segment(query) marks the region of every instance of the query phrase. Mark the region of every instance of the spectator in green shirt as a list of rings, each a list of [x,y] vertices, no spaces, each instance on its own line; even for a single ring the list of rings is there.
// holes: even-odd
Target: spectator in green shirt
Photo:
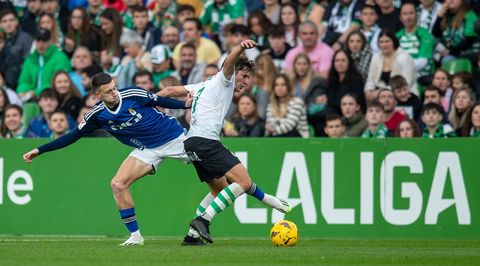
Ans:
[[[49,87],[53,76],[56,72],[61,70],[69,72],[71,69],[70,61],[66,55],[60,50],[55,47],[51,40],[51,33],[47,30],[43,29],[39,29],[36,36],[36,50],[28,56],[23,64],[18,84],[17,91],[23,101],[28,101],[36,95],[40,95],[41,91]]]

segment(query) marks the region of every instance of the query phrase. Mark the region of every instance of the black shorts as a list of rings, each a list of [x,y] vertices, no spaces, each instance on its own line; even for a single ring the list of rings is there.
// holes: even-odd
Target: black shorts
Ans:
[[[208,182],[213,179],[222,177],[235,166],[241,163],[239,159],[219,141],[198,137],[191,137],[184,141],[185,150],[195,166],[197,174],[202,182]]]

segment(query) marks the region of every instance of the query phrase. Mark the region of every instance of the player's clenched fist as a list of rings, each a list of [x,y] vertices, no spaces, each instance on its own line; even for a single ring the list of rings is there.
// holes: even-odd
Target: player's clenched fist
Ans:
[[[23,155],[23,158],[25,162],[30,163],[31,163],[33,159],[39,155],[39,150],[36,148]]]

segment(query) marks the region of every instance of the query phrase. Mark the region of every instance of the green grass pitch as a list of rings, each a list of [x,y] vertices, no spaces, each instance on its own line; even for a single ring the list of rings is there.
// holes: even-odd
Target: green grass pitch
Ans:
[[[301,239],[296,247],[280,248],[274,247],[269,239],[239,238],[232,239],[220,238],[216,239],[214,244],[201,247],[180,247],[180,238],[167,237],[163,238],[147,238],[144,246],[126,247],[116,246],[125,239],[113,238],[26,237],[0,236],[0,265],[230,265],[245,265],[249,266],[260,265],[480,265],[480,241],[424,240],[400,240],[392,239],[388,240],[328,239]]]

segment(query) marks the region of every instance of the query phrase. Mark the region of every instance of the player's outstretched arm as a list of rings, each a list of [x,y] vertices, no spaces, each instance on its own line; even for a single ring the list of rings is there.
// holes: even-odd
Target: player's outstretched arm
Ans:
[[[252,40],[246,40],[241,42],[241,44],[233,48],[232,50],[225,60],[222,70],[225,77],[229,80],[230,80],[233,74],[235,69],[234,67],[236,62],[238,58],[243,52],[246,49],[250,49],[254,48],[257,44]]]
[[[189,93],[188,89],[187,91],[184,86],[170,86],[163,89],[157,93],[158,96],[167,97],[180,97],[185,96]]]
[[[75,130],[52,141],[39,147],[34,149],[23,155],[24,162],[31,163],[33,159],[43,153],[55,150],[60,149],[74,143],[75,142],[80,138],[81,138],[83,134],[77,129],[75,129]]]
[[[31,163],[33,159],[39,155],[40,153],[38,149],[36,148],[34,148],[34,149],[23,155],[23,158],[26,163]]]

